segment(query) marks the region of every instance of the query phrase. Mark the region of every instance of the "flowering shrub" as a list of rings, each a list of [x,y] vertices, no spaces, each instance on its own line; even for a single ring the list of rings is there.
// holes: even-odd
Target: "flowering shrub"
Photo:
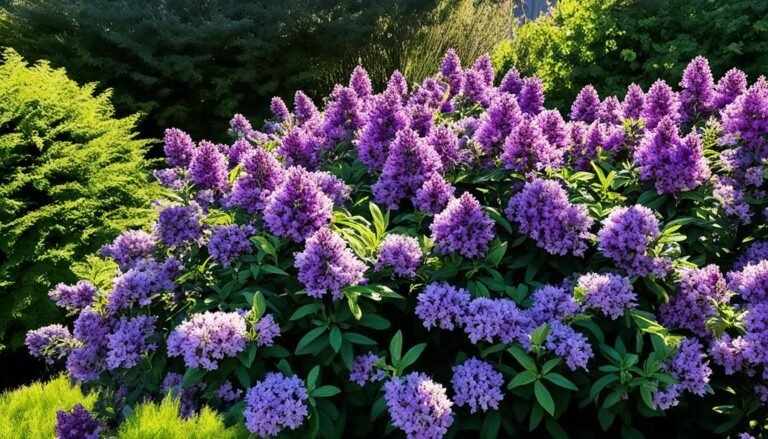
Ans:
[[[631,437],[651,430],[666,413],[693,415],[663,418],[674,427],[729,434],[762,429],[766,414],[768,363],[768,248],[765,235],[764,159],[768,158],[768,83],[762,78],[747,86],[732,72],[716,86],[703,58],[697,58],[686,71],[680,92],[660,81],[646,92],[631,84],[625,98],[601,98],[591,86],[580,92],[567,121],[557,110],[545,109],[540,81],[508,74],[497,88],[487,55],[464,70],[454,52],[448,52],[440,73],[411,88],[396,71],[386,89],[374,95],[364,69],[356,68],[348,86],[338,85],[322,111],[301,92],[292,111],[280,98],[272,101],[273,118],[258,132],[240,115],[231,121],[232,146],[195,142],[179,130],[168,130],[164,143],[170,168],[157,172],[167,191],[152,235],[129,230],[103,249],[104,258],[114,260],[113,270],[97,270],[77,284],[57,287],[50,296],[74,317],[73,330],[57,325],[29,332],[27,342],[32,354],[51,362],[64,358],[71,377],[100,392],[94,414],[109,428],[142,401],[161,400],[167,392],[180,397],[180,415],[188,418],[207,405],[256,435],[339,438],[400,430],[407,438],[439,438],[447,434],[516,435],[545,430],[553,436],[597,428]]]

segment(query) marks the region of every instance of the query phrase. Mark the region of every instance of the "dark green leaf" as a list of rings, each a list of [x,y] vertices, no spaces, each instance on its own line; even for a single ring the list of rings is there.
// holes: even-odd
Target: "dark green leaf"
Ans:
[[[526,370],[521,372],[514,376],[507,386],[508,389],[513,389],[513,388],[529,384],[537,380],[538,376],[537,377],[536,373]]]
[[[573,383],[562,375],[557,373],[551,373],[544,376],[544,380],[545,379],[560,387],[571,390],[576,391],[578,390],[578,387]]]
[[[534,392],[537,402],[541,405],[544,410],[552,416],[554,416],[555,410],[555,405],[551,395],[549,391],[544,384],[540,381],[536,381],[534,384]]]
[[[329,341],[332,348],[337,353],[341,347],[342,340],[342,336],[341,332],[337,326],[334,326],[330,332]]]

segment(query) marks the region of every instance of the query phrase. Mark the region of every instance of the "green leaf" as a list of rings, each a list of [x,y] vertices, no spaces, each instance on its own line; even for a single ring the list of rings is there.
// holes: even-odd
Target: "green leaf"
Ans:
[[[323,326],[317,327],[311,330],[301,338],[297,345],[295,350],[296,354],[302,353],[304,349],[312,342],[320,336],[327,328]]]
[[[492,439],[497,438],[500,430],[501,422],[501,416],[498,410],[489,411],[485,418],[481,427],[480,434],[480,439]]]
[[[330,332],[329,341],[332,348],[335,352],[339,352],[341,346],[342,340],[342,336],[341,332],[337,326],[334,326]]]
[[[327,386],[322,386],[310,392],[308,396],[316,398],[328,397],[336,395],[342,391],[340,389],[334,386],[330,385],[325,385]]]
[[[300,307],[290,316],[289,320],[292,321],[300,319],[305,316],[312,314],[322,308],[322,304],[317,302],[309,304]]]
[[[521,386],[529,384],[537,380],[538,378],[537,374],[528,370],[526,370],[521,372],[514,376],[507,386],[508,389],[512,389]]]
[[[548,373],[562,361],[562,358],[558,357],[555,358],[550,360],[545,363],[542,367],[541,373],[543,374],[547,374]]]
[[[555,410],[555,405],[551,395],[549,391],[544,384],[540,381],[536,381],[534,384],[534,392],[537,402],[541,405],[544,410],[552,416],[554,416]]]
[[[401,358],[402,350],[402,346],[403,340],[402,333],[399,329],[391,340],[389,349],[392,362],[395,364],[399,362]]]
[[[640,386],[640,391],[641,397],[646,406],[652,410],[656,408],[653,402],[652,393],[653,388],[648,384],[644,384]]]
[[[562,375],[557,373],[551,373],[544,376],[544,380],[545,379],[560,387],[574,391],[578,391],[578,387],[573,383]]]
[[[237,367],[235,371],[239,382],[245,388],[249,388],[251,384],[251,379],[247,369],[242,367]]]
[[[506,253],[508,247],[508,243],[506,241],[501,243],[491,250],[486,257],[486,261],[492,265],[492,266],[497,267],[503,258]]]
[[[537,366],[534,360],[524,351],[520,347],[512,346],[506,350],[512,355],[522,367],[532,372],[537,373],[538,371]]]
[[[615,374],[611,374],[602,377],[594,382],[590,390],[589,397],[592,401],[596,398],[605,387],[614,382],[619,380],[619,376]]]
[[[201,380],[205,375],[207,371],[204,369],[194,368],[190,368],[186,370],[186,371],[183,377],[182,386],[185,388],[192,386]]]
[[[369,313],[365,315],[360,319],[358,323],[363,326],[374,329],[379,330],[383,330],[388,328],[392,325],[387,319],[376,314]]]
[[[363,315],[362,310],[358,303],[358,295],[354,294],[347,294],[347,300],[349,308],[352,314],[356,320],[360,320]]]
[[[531,340],[533,344],[539,346],[543,344],[549,334],[551,329],[550,325],[545,323],[541,325],[534,329],[534,330],[531,334]]]
[[[252,312],[255,317],[259,319],[263,316],[266,310],[266,304],[263,293],[260,291],[256,291],[253,297],[253,301]]]
[[[402,359],[398,365],[399,369],[403,370],[412,364],[416,362],[428,344],[422,343],[414,346],[406,352]]]
[[[315,388],[318,378],[319,378],[320,366],[316,366],[308,373],[306,384],[307,382],[307,389],[311,390]]]
[[[369,345],[375,345],[378,343],[372,339],[358,333],[352,332],[343,332],[343,338],[354,344]]]
[[[262,265],[261,267],[261,271],[272,274],[275,274],[283,276],[289,276],[289,274],[280,268],[273,265]]]
[[[551,437],[555,439],[566,439],[569,437],[567,433],[560,424],[556,420],[552,418],[545,419],[545,426]]]

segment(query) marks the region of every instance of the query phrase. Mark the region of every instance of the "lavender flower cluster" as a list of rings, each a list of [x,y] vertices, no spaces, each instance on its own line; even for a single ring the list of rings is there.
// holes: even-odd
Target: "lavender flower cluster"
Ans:
[[[512,369],[499,359],[519,346],[558,373],[573,374],[583,384],[608,370],[594,354],[604,334],[619,339],[655,315],[669,333],[663,340],[672,347],[654,375],[652,403],[666,411],[690,395],[701,397],[713,390],[709,379],[722,371],[727,376],[742,372],[749,396],[768,404],[768,244],[760,240],[733,252],[757,236],[767,212],[753,209],[764,203],[768,156],[768,82],[763,78],[750,85],[745,74],[733,69],[716,82],[706,59],[698,56],[686,69],[677,90],[661,79],[645,90],[631,83],[624,98],[600,95],[592,85],[581,89],[567,114],[546,107],[542,81],[511,68],[496,86],[492,60],[485,54],[465,69],[456,51],[449,50],[437,74],[413,85],[397,70],[378,94],[364,67],[355,68],[347,85],[338,84],[324,101],[297,90],[291,106],[276,96],[269,105],[272,115],[259,130],[239,113],[230,122],[231,145],[195,140],[179,129],[167,129],[163,142],[168,168],[156,171],[156,178],[174,194],[156,203],[157,219],[151,230],[127,230],[100,251],[117,266],[111,281],[102,275],[54,287],[48,296],[75,319],[72,332],[61,324],[30,330],[25,341],[31,354],[50,364],[62,359],[74,380],[110,383],[114,409],[138,398],[157,398],[170,391],[181,399],[180,415],[190,417],[205,403],[221,410],[242,409],[247,430],[265,438],[302,427],[306,418],[326,429],[325,416],[342,413],[315,392],[318,378],[349,390],[349,381],[365,387],[358,401],[380,391],[392,424],[410,438],[440,438],[458,421],[463,435],[467,413],[509,410],[505,387]],[[461,345],[460,364],[451,364],[453,396],[426,373],[401,370],[381,349],[391,316],[409,316],[412,311],[435,340],[454,329],[467,335],[425,350],[432,356]],[[97,436],[100,426],[83,410],[60,414],[60,437]],[[388,210],[385,230],[367,231],[368,201]],[[711,223],[710,229],[688,237],[671,234],[668,221],[684,217],[682,232]],[[320,374],[305,380],[289,371],[289,357],[299,367],[318,365]],[[551,388],[546,371],[537,382]],[[143,375],[149,365],[166,369]]]

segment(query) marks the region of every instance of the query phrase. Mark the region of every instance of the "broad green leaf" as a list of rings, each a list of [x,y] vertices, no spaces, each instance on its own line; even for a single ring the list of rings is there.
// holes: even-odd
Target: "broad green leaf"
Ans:
[[[315,389],[309,393],[310,397],[318,398],[327,397],[333,396],[338,394],[342,391],[340,389],[334,386],[330,385],[325,385],[327,386],[322,386]]]
[[[389,349],[390,351],[391,361],[395,364],[399,362],[401,358],[402,350],[402,345],[403,341],[402,332],[398,330],[391,340]]]
[[[323,326],[317,327],[311,330],[301,338],[296,347],[295,352],[298,354],[302,352],[304,348],[320,336],[327,328]]]
[[[549,391],[544,384],[540,381],[536,381],[534,384],[534,392],[537,402],[541,405],[544,410],[552,416],[554,416],[555,410],[555,405],[551,395]]]
[[[545,379],[560,387],[574,391],[578,391],[578,387],[572,382],[566,378],[562,375],[557,373],[551,373],[544,376],[544,380]]]
[[[538,372],[537,366],[534,360],[524,351],[520,347],[512,346],[506,350],[512,355],[521,366],[530,371],[536,373]]]
[[[332,348],[335,352],[339,352],[341,346],[342,340],[342,335],[340,330],[336,325],[330,330],[329,342]]]
[[[399,369],[403,370],[412,364],[416,362],[428,344],[422,343],[414,346],[406,352],[402,359],[398,365]]]
[[[514,376],[512,380],[508,383],[507,388],[510,389],[529,384],[537,380],[538,378],[537,374],[528,370],[526,370],[521,372]]]

